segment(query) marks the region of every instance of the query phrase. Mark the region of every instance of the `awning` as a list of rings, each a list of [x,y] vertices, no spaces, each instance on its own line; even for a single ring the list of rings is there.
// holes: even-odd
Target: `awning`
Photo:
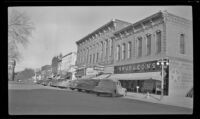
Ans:
[[[111,79],[126,80],[149,80],[147,79],[161,80],[161,77],[160,72],[149,72],[145,73],[135,73],[121,74],[113,74],[108,78]]]
[[[97,75],[88,75],[84,76],[81,78],[80,79],[80,80],[89,79],[95,77]]]
[[[102,74],[102,75],[92,78],[93,79],[102,79],[107,78],[112,74]]]

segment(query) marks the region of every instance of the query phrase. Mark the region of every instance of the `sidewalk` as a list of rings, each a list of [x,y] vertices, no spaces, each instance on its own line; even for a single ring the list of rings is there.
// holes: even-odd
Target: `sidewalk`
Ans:
[[[168,105],[183,107],[193,109],[193,98],[175,97],[164,96],[162,100],[160,102],[159,98],[160,100],[160,96],[159,95],[155,95],[151,94],[148,96],[145,94],[133,93],[128,92],[127,94],[128,95],[123,98],[125,98],[138,100],[148,102],[163,104]]]

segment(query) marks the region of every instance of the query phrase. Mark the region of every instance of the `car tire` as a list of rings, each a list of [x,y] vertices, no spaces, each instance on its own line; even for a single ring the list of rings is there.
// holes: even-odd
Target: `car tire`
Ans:
[[[111,93],[111,97],[115,97],[116,95],[116,90],[113,90],[115,91]]]

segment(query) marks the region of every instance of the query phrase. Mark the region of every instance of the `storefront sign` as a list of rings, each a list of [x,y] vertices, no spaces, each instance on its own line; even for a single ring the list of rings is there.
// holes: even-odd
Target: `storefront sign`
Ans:
[[[86,73],[86,75],[94,75],[98,74],[98,72],[92,68],[87,68]]]
[[[114,73],[116,74],[131,73],[137,73],[148,72],[152,72],[161,71],[161,67],[160,65],[156,65],[157,61],[152,61],[148,62],[138,63],[125,65],[115,66],[114,69]]]

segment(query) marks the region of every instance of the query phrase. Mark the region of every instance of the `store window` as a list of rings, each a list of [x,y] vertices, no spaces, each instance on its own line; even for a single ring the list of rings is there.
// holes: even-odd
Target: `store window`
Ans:
[[[139,37],[138,40],[137,44],[139,45],[137,45],[138,49],[138,53],[137,53],[139,58],[140,57],[142,56],[142,37]]]
[[[131,42],[128,42],[128,51],[127,58],[129,59],[131,56],[132,44]]]
[[[161,51],[161,31],[160,30],[156,32],[156,43],[157,49],[157,53],[160,53]]]
[[[147,41],[147,55],[150,55],[151,53],[151,34],[148,34],[146,35],[147,39],[146,37]]]
[[[122,60],[125,59],[125,47],[126,47],[125,43],[123,43],[122,48]]]
[[[185,35],[184,34],[180,34],[180,52],[181,54],[185,54]]]

